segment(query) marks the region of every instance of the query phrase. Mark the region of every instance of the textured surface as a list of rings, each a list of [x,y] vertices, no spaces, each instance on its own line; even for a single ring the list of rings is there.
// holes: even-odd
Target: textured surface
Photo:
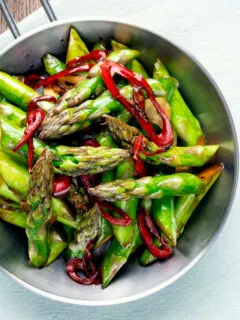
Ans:
[[[17,22],[21,20],[32,12],[40,7],[40,0],[8,0],[6,1],[9,7],[9,8],[13,14],[14,17]],[[7,25],[2,15],[0,15],[0,33],[2,33],[6,28],[7,30]]]
[[[189,272],[182,278],[168,288],[152,296],[139,301],[119,306],[95,308],[65,305],[57,302],[53,302],[29,292],[1,273],[0,278],[0,319],[40,320],[65,319],[69,317],[74,320],[78,318],[107,320],[111,318],[118,319],[125,317],[132,319],[157,319],[170,320],[174,319],[197,320],[223,319],[234,320],[240,319],[240,237],[237,227],[240,222],[239,210],[240,206],[240,199],[236,197],[230,216],[221,234],[207,255]],[[196,2],[189,0],[176,0],[168,1],[151,0],[152,7],[146,5],[146,1],[141,0],[137,2],[104,0],[100,2],[90,0],[85,4],[76,0],[67,1],[61,0],[53,0],[52,2],[59,18],[68,17],[82,17],[84,8],[84,16],[98,16],[105,15],[134,23],[142,24],[166,36],[189,50],[203,63],[220,87],[230,107],[237,128],[238,136],[240,136],[239,124],[240,120],[239,102],[240,98],[239,83],[240,66],[238,62],[240,51],[238,32],[240,25],[240,4],[238,0],[215,0]],[[48,20],[40,10],[19,25],[22,32],[27,31],[30,26],[38,26]],[[1,47],[12,40],[11,35],[5,34],[1,36]]]

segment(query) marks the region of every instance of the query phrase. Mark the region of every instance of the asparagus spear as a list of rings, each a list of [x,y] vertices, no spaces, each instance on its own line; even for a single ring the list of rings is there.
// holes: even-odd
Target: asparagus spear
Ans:
[[[132,60],[130,69],[132,69],[130,70],[141,75],[146,79],[149,79],[149,76],[143,66],[138,60],[134,59],[135,60]]]
[[[63,62],[54,56],[48,53],[42,58],[44,66],[46,71],[49,75],[53,75],[64,70],[66,66],[65,65]]]
[[[118,101],[114,99],[109,91],[105,91],[101,96],[94,100],[90,100],[86,101],[77,107],[67,109],[57,114],[46,117],[40,129],[39,138],[46,139],[55,139],[62,137],[62,136],[71,134],[75,132],[86,128],[92,124],[95,119],[100,118],[105,114],[108,114],[112,112],[120,112],[123,108],[122,104]],[[149,79],[148,81],[153,91],[156,96],[162,96],[166,93],[162,88],[161,84],[155,80]],[[120,94],[126,98],[131,100],[132,96],[133,88],[129,85],[120,89]]]
[[[74,207],[77,215],[81,215],[86,212],[88,211],[87,206],[87,205],[89,201],[88,197],[83,188],[76,185],[77,184],[72,183],[70,187],[69,191],[67,195],[67,198]]]
[[[86,248],[90,241],[94,241],[100,234],[101,228],[101,212],[98,205],[96,203],[89,211],[84,214],[83,215],[79,223],[79,228],[77,232],[76,230],[75,236],[73,241],[69,244],[68,249],[66,254],[68,259],[75,257],[75,258],[79,258],[81,259]]]
[[[106,50],[106,44],[104,40],[102,39],[101,39],[94,45],[93,50]]]
[[[138,156],[143,160],[152,164],[157,165],[162,163],[172,167],[189,166],[202,166],[208,162],[218,150],[219,146],[215,145],[202,146],[198,146],[186,147],[172,147],[165,152],[152,156],[145,156],[141,151]],[[105,121],[112,136],[118,141],[123,145],[121,146],[131,149],[134,144],[136,137],[143,134],[136,128],[128,125],[113,117],[109,116],[104,116]],[[159,149],[157,145],[153,142],[149,141],[145,136],[143,140],[143,145],[145,149],[149,153],[153,153]]]
[[[52,217],[52,211],[51,207],[52,199],[53,179],[54,175],[53,170],[51,154],[48,148],[45,148],[40,156],[33,169],[33,172],[30,179],[27,201],[30,211],[27,218],[26,232],[28,239],[28,251],[30,260],[32,265],[39,268],[45,265],[48,260],[50,252],[50,221]]]
[[[101,228],[95,247],[96,248],[100,247],[102,245],[112,237],[113,233],[111,224],[101,216]],[[108,132],[102,131],[97,135],[96,139],[100,145],[106,147],[113,148],[117,147],[117,146],[112,138],[109,134]],[[115,175],[113,170],[111,170],[103,173],[102,178],[102,183],[106,183],[114,180],[114,175]]]
[[[13,202],[0,197],[0,218],[5,221],[9,223],[22,228],[26,229],[27,219],[27,214],[19,204]],[[45,266],[51,264],[65,249],[67,245],[67,238],[65,233],[61,226],[55,224],[51,227],[50,242],[50,252],[48,260]]]
[[[102,277],[103,288],[107,287],[117,273],[128,260],[131,254],[132,254],[140,247],[142,243],[142,239],[139,231],[137,221],[135,221],[132,240],[128,247],[122,247],[119,242],[115,238],[113,241],[104,257],[101,267]],[[140,203],[140,207],[145,207],[150,213],[151,207],[152,201],[149,199],[142,199]]]
[[[175,90],[169,100],[172,110],[171,122],[179,137],[189,146],[194,146],[200,144],[204,141],[204,135],[198,120],[192,113],[186,104],[178,90]],[[169,74],[163,63],[158,59],[154,65],[154,72],[153,77],[156,79],[161,81],[163,79],[162,84],[166,90],[167,81],[164,81],[164,77],[169,76]]]
[[[27,198],[30,177],[26,165],[24,165],[24,158],[19,155],[6,150],[0,149],[0,174],[6,186],[7,184],[7,190],[5,187],[5,194],[1,192],[1,196],[6,197],[18,203],[22,200],[26,200]],[[68,208],[64,202],[60,199],[52,198],[52,204],[53,214],[56,215],[58,221],[71,226],[77,229],[77,222],[73,218]],[[10,195],[9,190],[13,192]]]
[[[26,228],[26,224],[27,214],[19,204],[0,197],[0,218],[5,221],[11,224],[13,224],[22,228]]]
[[[38,97],[39,93],[35,91],[26,85],[22,82],[4,72],[0,71],[0,93],[9,101],[15,104],[20,107],[24,110],[27,110],[28,105],[32,99]],[[51,102],[50,105],[52,105]],[[47,105],[49,104],[48,102]]]
[[[177,236],[176,224],[175,213],[175,201],[174,197],[165,197],[161,199],[157,199],[153,201],[153,216],[155,221],[163,233],[173,246],[177,245],[176,244]]]
[[[121,43],[116,41],[113,39],[112,38],[110,42],[112,50],[115,51],[127,49],[129,48],[125,45]]]
[[[224,168],[222,164],[216,164],[200,172],[197,176],[200,178],[204,185],[204,189],[203,192],[197,195],[192,196],[184,196],[178,199],[178,200],[176,204],[176,210],[175,214],[177,226],[177,233],[178,237],[181,235],[187,222],[196,208],[197,206],[221,174]]]
[[[101,184],[93,188],[89,188],[89,193],[93,195],[108,201],[124,200],[128,200],[132,197],[144,198],[157,199],[161,198],[165,196],[178,196],[190,194],[197,194],[201,193],[203,188],[203,184],[201,180],[193,174],[185,173],[181,173],[164,176],[146,177],[136,180],[132,179],[122,180],[116,180],[112,182],[104,184]]]
[[[122,247],[127,247],[131,245],[132,239],[134,235],[134,231],[136,222],[137,209],[138,205],[138,200],[135,196],[133,198],[127,201],[119,201],[115,202],[115,206],[121,209],[129,215],[132,219],[132,223],[128,226],[118,226],[114,225],[112,226],[114,235]],[[122,180],[135,177],[134,176],[134,169],[135,165],[133,159],[128,159],[130,160],[126,161],[116,169],[116,179],[120,179]]]
[[[54,262],[61,253],[66,249],[68,242],[68,238],[66,233],[64,229],[61,225],[54,224],[51,228],[50,237],[50,251],[48,259],[46,263],[45,262],[45,266],[47,266]]]
[[[123,265],[125,265],[130,255],[134,253],[139,246],[140,246],[142,242],[137,223],[135,223],[134,235],[133,236],[131,244],[126,248],[122,247],[116,239],[114,239],[107,251],[103,259],[102,265],[101,266],[102,280],[102,284],[103,288],[106,288],[120,269],[121,269]]]
[[[72,60],[79,56],[82,56],[88,53],[89,52],[86,45],[81,38],[75,28],[71,27],[69,37],[68,47],[67,52],[66,63],[67,63]]]
[[[183,233],[184,228],[192,214],[200,202],[221,174],[223,170],[223,166],[221,164],[217,164],[210,167],[204,170],[197,175],[201,178],[204,184],[204,190],[201,194],[197,195],[191,195],[179,197],[176,205],[175,216],[176,220],[177,238]],[[140,258],[140,263],[145,266],[149,265],[158,259],[150,253],[146,248]],[[159,246],[159,241],[156,239],[154,239],[154,244]]]
[[[14,192],[14,191],[10,189],[1,176],[0,177],[0,197],[4,197],[5,198],[13,201],[17,203],[19,203],[20,199],[19,195]]]
[[[47,125],[51,120],[53,116],[59,114],[64,110],[69,108],[73,108],[77,106],[84,101],[88,99],[93,95],[99,95],[103,90],[104,85],[101,77],[100,76],[100,62],[90,69],[89,75],[90,79],[83,80],[78,83],[73,89],[67,91],[61,98],[55,106],[51,108],[45,118],[43,125]],[[134,58],[139,55],[139,52],[135,50],[126,50],[122,51],[116,51],[111,53],[106,59],[111,60],[118,62],[122,64],[126,64]],[[0,87],[0,93],[1,91],[1,85]]]
[[[129,151],[115,148],[111,149],[104,147],[95,148],[91,147],[75,147],[59,146],[53,147],[53,146],[49,148],[53,154],[53,163],[56,169],[56,172],[74,177],[83,174],[94,174],[113,169],[129,157]],[[13,149],[14,147],[20,140],[23,135],[23,130],[11,124],[8,120],[1,118],[1,134],[2,132],[1,142],[2,146],[9,149]],[[38,139],[34,139],[34,151],[37,158],[45,146],[45,143]],[[25,145],[18,151],[27,157],[27,146]]]
[[[25,125],[26,121],[26,113],[20,109],[11,104],[7,102],[0,102],[0,116],[4,116],[7,120],[8,119],[14,124],[20,127],[22,127]]]

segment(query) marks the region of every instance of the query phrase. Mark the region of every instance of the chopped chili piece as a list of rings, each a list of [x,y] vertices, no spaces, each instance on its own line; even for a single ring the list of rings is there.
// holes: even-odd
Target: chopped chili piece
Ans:
[[[99,201],[97,202],[100,208],[103,218],[107,220],[109,222],[114,225],[123,226],[127,226],[131,224],[132,222],[132,218],[125,213],[124,211],[119,208],[113,206],[109,204]],[[113,212],[115,212],[119,214],[120,216],[120,218],[115,218],[111,216],[112,215],[103,209],[109,209]]]
[[[56,175],[54,181],[53,189],[53,193],[54,197],[59,198],[63,198],[69,192],[71,183],[69,177],[64,175]]]
[[[172,250],[164,240],[157,230],[153,223],[149,214],[145,208],[144,208],[142,209],[141,209],[138,215],[138,221],[139,231],[144,242],[146,246],[152,254],[156,257],[160,259],[164,259],[170,256],[172,252]],[[161,244],[161,248],[157,247],[153,242],[153,236],[156,236],[158,240],[159,240]]]
[[[68,68],[73,66],[74,65],[79,65],[85,62],[93,60],[96,61],[101,61],[106,60],[106,59],[108,55],[107,51],[103,50],[93,50],[93,51],[87,54],[76,58],[70,61],[67,65]]]
[[[93,65],[91,64],[89,65],[85,65],[79,66],[72,68],[68,68],[65,70],[61,71],[58,73],[54,75],[48,77],[39,82],[38,87],[36,88],[40,88],[42,86],[53,84],[55,82],[59,79],[68,75],[73,74],[79,72],[84,72],[89,71],[92,67]]]
[[[144,165],[144,163],[139,157],[139,152],[142,144],[143,136],[138,136],[135,141],[133,147],[133,157],[135,161],[135,175],[141,177],[143,177],[147,175],[147,173],[146,169]]]
[[[24,78],[24,84],[25,84],[34,89],[35,89],[39,88],[39,84],[43,79],[44,81],[44,77],[43,76],[35,75],[37,74],[33,74],[29,75],[25,77]]]
[[[13,150],[14,152],[18,151],[26,142],[28,145],[28,158],[29,170],[31,173],[33,165],[34,152],[33,137],[36,131],[41,125],[44,119],[45,115],[45,114],[44,110],[38,107],[38,102],[43,101],[47,101],[56,102],[56,98],[55,97],[47,96],[40,96],[42,97],[37,97],[31,100],[28,106],[27,117],[27,126],[24,132],[24,135],[20,141],[15,147]]]
[[[139,123],[144,131],[149,135],[150,139],[158,145],[163,152],[172,145],[174,139],[170,122],[167,116],[164,111],[155,98],[151,88],[146,80],[142,76],[131,71],[122,65],[112,61],[106,61],[100,66],[101,70],[102,77],[108,89],[111,93],[113,97],[119,101],[129,111],[132,116],[136,118]],[[142,93],[142,89],[145,91],[154,106],[160,114],[162,118],[163,125],[162,132],[159,134],[156,133],[152,125],[146,116],[143,110]],[[134,89],[133,96],[136,104],[137,101],[137,107],[132,104],[124,97],[120,93],[115,83],[113,76],[116,73],[127,79]],[[139,99],[141,100],[139,103]]]
[[[86,248],[83,257],[83,259],[75,258],[69,260],[66,266],[66,271],[70,278],[79,283],[84,285],[101,284],[100,273],[99,271],[93,262],[93,257],[90,250],[93,248],[94,243],[90,242]],[[85,278],[81,277],[78,273],[78,271],[82,271],[85,275]]]

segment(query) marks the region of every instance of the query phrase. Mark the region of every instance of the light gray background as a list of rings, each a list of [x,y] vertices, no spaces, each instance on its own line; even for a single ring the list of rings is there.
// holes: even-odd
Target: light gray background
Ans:
[[[56,320],[69,319],[73,320],[82,319],[117,319],[127,318],[132,320],[153,319],[169,320],[173,319],[196,320],[236,320],[240,319],[240,201],[238,188],[237,195],[228,220],[221,234],[207,255],[189,272],[185,276],[169,287],[154,295],[135,302],[117,306],[107,307],[85,307],[68,305],[48,300],[26,290],[0,272],[0,320],[6,320]],[[189,50],[200,60],[214,78],[222,91],[230,107],[237,129],[238,136],[240,137],[240,7],[240,0],[204,0],[200,1],[188,0],[103,0],[99,1],[93,0],[51,0],[59,18],[92,16],[96,17],[103,16],[120,19],[127,22],[141,24],[165,36]],[[23,33],[48,21],[43,12],[39,10],[21,23],[20,28]],[[8,32],[0,37],[0,49],[13,40]]]

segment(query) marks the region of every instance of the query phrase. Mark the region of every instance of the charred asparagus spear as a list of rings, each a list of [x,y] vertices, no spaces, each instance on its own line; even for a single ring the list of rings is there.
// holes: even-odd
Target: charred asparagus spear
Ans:
[[[39,138],[46,139],[56,139],[61,137],[65,135],[69,135],[75,132],[86,128],[92,124],[96,119],[101,118],[104,114],[108,114],[114,112],[120,112],[123,108],[122,104],[118,101],[114,99],[109,91],[105,91],[101,96],[94,100],[88,100],[76,107],[69,108],[60,112],[57,112],[46,117],[40,129]],[[161,84],[155,80],[149,79],[148,81],[153,91],[156,96],[162,96],[166,93],[162,88]],[[129,85],[120,89],[120,94],[126,98],[131,100],[132,96],[133,88]]]
[[[32,265],[38,268],[43,267],[47,263],[50,252],[50,221],[52,217],[52,206],[51,208],[52,198],[53,182],[54,172],[52,162],[51,154],[48,148],[45,148],[41,154],[33,169],[33,172],[30,179],[27,201],[30,211],[27,218],[26,232],[28,239],[28,251],[30,260]]]
[[[161,198],[165,196],[178,196],[190,194],[198,194],[202,192],[204,184],[199,178],[192,174],[186,173],[181,173],[177,174],[168,175],[164,176],[146,177],[136,180],[132,179],[122,180],[116,180],[112,182],[104,184],[101,184],[93,188],[89,188],[89,193],[93,195],[102,199],[110,201],[123,200],[128,200],[134,197],[142,198],[157,199]]]
[[[71,176],[77,176],[83,174],[94,174],[113,169],[130,156],[129,151],[115,148],[111,149],[104,147],[95,148],[91,147],[77,147],[57,146],[55,147],[50,147],[50,149],[53,154],[53,163],[56,169],[56,172]],[[2,136],[1,142],[2,146],[11,150],[17,145],[23,135],[24,130],[15,126],[9,121],[1,117],[1,129]],[[37,158],[46,145],[44,142],[38,139],[34,139],[34,150],[36,158]],[[27,157],[27,146],[25,145],[18,151]]]
[[[69,245],[68,247],[67,254],[66,254],[68,259],[75,257],[75,258],[79,258],[81,259],[86,248],[89,243],[89,242],[93,241],[100,235],[101,229],[101,212],[98,205],[96,203],[89,211],[84,214],[83,215],[80,221],[78,231],[76,231],[74,239]]]
[[[141,152],[139,152],[139,157],[143,160],[152,164],[157,165],[162,163],[172,167],[189,166],[202,166],[208,162],[213,156],[217,151],[219,147],[218,145],[209,145],[207,146],[178,147],[172,147],[165,152],[152,156],[146,156]],[[109,116],[105,116],[105,121],[111,134],[117,141],[121,143],[124,148],[130,149],[133,147],[135,140],[141,133],[137,128],[128,125],[116,118]],[[155,143],[150,141],[144,136],[143,141],[144,149],[149,153],[153,153],[157,151],[158,147]]]

